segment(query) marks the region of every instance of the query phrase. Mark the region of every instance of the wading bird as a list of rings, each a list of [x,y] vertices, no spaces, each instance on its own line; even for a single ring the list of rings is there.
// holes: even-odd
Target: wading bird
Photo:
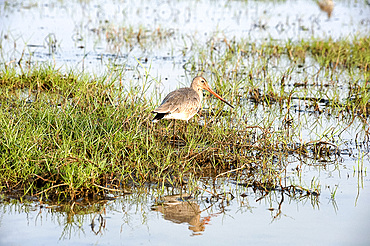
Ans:
[[[171,92],[166,96],[162,102],[159,107],[151,112],[156,114],[152,121],[155,122],[163,118],[166,119],[174,119],[185,120],[187,121],[195,115],[201,108],[201,104],[203,96],[203,90],[206,90],[231,107],[235,108],[210,88],[205,78],[199,76],[194,78],[192,82],[190,87],[186,88],[181,88]]]
[[[203,90],[206,90],[231,107],[234,108],[234,107],[211,89],[208,84],[205,78],[199,76],[194,78],[192,82],[190,87],[186,88],[181,88],[171,92],[166,96],[162,102],[159,107],[152,111],[152,113],[156,113],[155,117],[153,118],[152,122],[156,122],[161,119],[174,119],[173,134],[173,144],[175,144],[175,121],[176,119],[188,121],[191,118],[201,109],[201,104],[203,96]]]

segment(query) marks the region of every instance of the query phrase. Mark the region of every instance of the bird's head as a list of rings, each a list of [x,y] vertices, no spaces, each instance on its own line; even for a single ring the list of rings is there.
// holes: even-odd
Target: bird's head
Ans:
[[[216,97],[231,107],[234,108],[234,107],[219,95],[211,89],[207,82],[205,78],[201,76],[198,76],[193,79],[191,86],[195,91],[203,90],[203,89],[208,91]]]

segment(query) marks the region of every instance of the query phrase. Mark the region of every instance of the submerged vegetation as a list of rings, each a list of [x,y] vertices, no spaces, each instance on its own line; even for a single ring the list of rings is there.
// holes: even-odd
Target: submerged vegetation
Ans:
[[[164,186],[182,187],[190,191],[198,189],[197,180],[202,177],[234,177],[240,185],[267,192],[278,189],[290,193],[298,192],[316,196],[320,193],[320,186],[313,177],[310,184],[299,182],[301,165],[337,165],[340,160],[341,135],[358,117],[364,126],[364,130],[355,139],[360,141],[368,136],[369,80],[369,37],[357,38],[351,41],[315,40],[281,44],[271,42],[258,46],[242,41],[232,41],[216,36],[209,41],[207,46],[193,47],[186,56],[189,62],[184,66],[190,74],[197,74],[207,71],[214,88],[238,108],[233,111],[223,111],[221,102],[208,99],[204,110],[188,123],[177,124],[174,136],[171,123],[166,121],[156,124],[151,123],[151,111],[157,103],[148,91],[156,79],[146,74],[139,76],[140,80],[136,86],[119,70],[98,79],[71,71],[63,72],[52,66],[36,66],[25,69],[21,64],[3,64],[0,73],[0,190],[8,194],[20,194],[53,199],[74,199],[85,196],[104,197],[106,193],[117,191],[129,191],[132,187],[153,184]],[[327,117],[335,116],[337,126],[302,138],[301,132],[312,113],[319,125],[320,115]],[[298,178],[294,180],[289,175],[292,167],[288,164],[300,162],[293,171]],[[311,123],[311,132],[316,123]],[[302,111],[307,117],[299,116]]]

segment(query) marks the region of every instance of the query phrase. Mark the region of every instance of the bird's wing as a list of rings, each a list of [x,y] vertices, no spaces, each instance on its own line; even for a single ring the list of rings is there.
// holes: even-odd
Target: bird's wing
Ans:
[[[200,99],[197,93],[189,88],[181,88],[179,89],[174,91],[170,93],[165,97],[160,106],[156,108],[153,112],[156,113],[164,113],[168,114],[171,113],[188,112],[192,110],[198,110],[200,107]]]

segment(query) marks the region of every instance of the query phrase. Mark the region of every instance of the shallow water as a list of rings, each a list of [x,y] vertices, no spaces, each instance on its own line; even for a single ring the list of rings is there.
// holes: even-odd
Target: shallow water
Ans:
[[[190,245],[268,244],[333,245],[370,245],[370,236],[367,232],[370,225],[370,180],[366,171],[370,167],[369,150],[364,133],[369,127],[357,117],[349,128],[349,122],[339,117],[326,117],[296,106],[292,108],[292,115],[297,121],[301,141],[306,142],[327,134],[326,129],[334,128],[332,140],[340,146],[341,155],[335,160],[319,160],[312,158],[300,161],[295,157],[289,157],[286,180],[308,188],[317,183],[320,188],[320,195],[290,194],[276,190],[266,196],[260,191],[245,187],[240,180],[218,179],[214,185],[211,180],[204,180],[198,184],[205,189],[195,193],[183,203],[169,196],[181,193],[178,189],[166,188],[163,192],[149,187],[129,195],[120,195],[114,200],[85,203],[80,201],[72,206],[55,206],[46,202],[22,202],[2,196],[0,206],[0,245],[93,245]],[[283,41],[315,37],[343,38],[353,34],[370,32],[370,5],[365,1],[336,1],[334,10],[330,20],[313,1],[178,1],[174,2],[158,1],[155,8],[152,1],[115,1],[103,4],[98,1],[67,2],[59,1],[0,1],[1,63],[13,64],[21,58],[32,63],[50,62],[57,67],[92,73],[98,76],[115,69],[121,70],[127,80],[134,80],[147,69],[151,76],[159,79],[159,91],[163,93],[186,83],[191,76],[182,68],[189,58],[181,52],[190,48],[193,38],[203,44],[215,33],[259,43],[270,38]],[[151,30],[158,28],[174,32],[158,44],[148,41],[141,44],[134,40],[130,43],[108,42],[104,30],[109,28],[114,31],[129,26]],[[247,103],[244,107],[249,125],[261,125],[270,113]],[[165,208],[158,206],[158,200],[172,200],[172,205]],[[229,194],[219,196],[224,199],[215,199],[209,192],[223,194],[231,191],[234,198]],[[276,70],[282,69],[285,63],[281,62]],[[277,117],[280,123],[284,115]]]
[[[153,207],[156,203],[155,195],[136,194],[123,196],[113,201],[102,202],[96,211],[85,214],[83,211],[74,215],[70,213],[57,211],[44,206],[40,208],[40,203],[24,203],[3,201],[0,206],[1,218],[0,245],[48,245],[57,243],[63,245],[139,245],[187,245],[191,244],[222,245],[249,243],[259,245],[273,244],[280,245],[292,244],[309,245],[368,245],[370,238],[368,231],[370,213],[368,206],[370,201],[369,188],[369,178],[353,172],[350,168],[339,171],[334,168],[318,168],[312,167],[303,171],[303,176],[315,172],[321,182],[323,192],[317,197],[302,196],[291,197],[278,191],[271,193],[262,199],[258,192],[254,193],[252,189],[234,185],[231,181],[220,180],[220,190],[231,190],[235,198],[229,201],[230,196],[223,201],[212,199],[210,194],[206,192],[183,203],[172,205],[172,209],[155,211]],[[335,188],[337,185],[337,192],[335,199],[331,198],[330,190]],[[97,216],[102,211],[102,220]],[[170,189],[167,193],[176,192]],[[106,211],[102,210],[104,203]]]
[[[113,70],[122,70],[128,80],[133,78],[135,69],[145,74],[143,67],[148,70],[151,76],[159,79],[161,89],[167,91],[172,90],[180,84],[189,83],[183,79],[190,76],[182,69],[188,58],[186,54],[191,50],[194,40],[204,43],[216,34],[222,37],[243,39],[247,42],[261,43],[271,38],[282,42],[317,37],[349,38],[357,34],[365,34],[370,32],[370,5],[363,1],[336,1],[330,20],[326,13],[321,11],[314,1],[301,0],[295,1],[213,1],[209,0],[197,1],[115,1],[102,4],[98,1],[50,1],[46,3],[42,1],[0,1],[1,54],[6,62],[31,59],[31,63],[38,62],[49,62],[59,68],[89,72],[97,75],[108,74]],[[117,40],[109,41],[109,34],[117,35],[130,27],[136,30],[140,27],[147,31],[148,39],[138,42],[135,34],[129,41]],[[164,35],[163,40],[154,37],[154,42],[149,38],[155,36],[151,33],[158,28],[173,34]]]

